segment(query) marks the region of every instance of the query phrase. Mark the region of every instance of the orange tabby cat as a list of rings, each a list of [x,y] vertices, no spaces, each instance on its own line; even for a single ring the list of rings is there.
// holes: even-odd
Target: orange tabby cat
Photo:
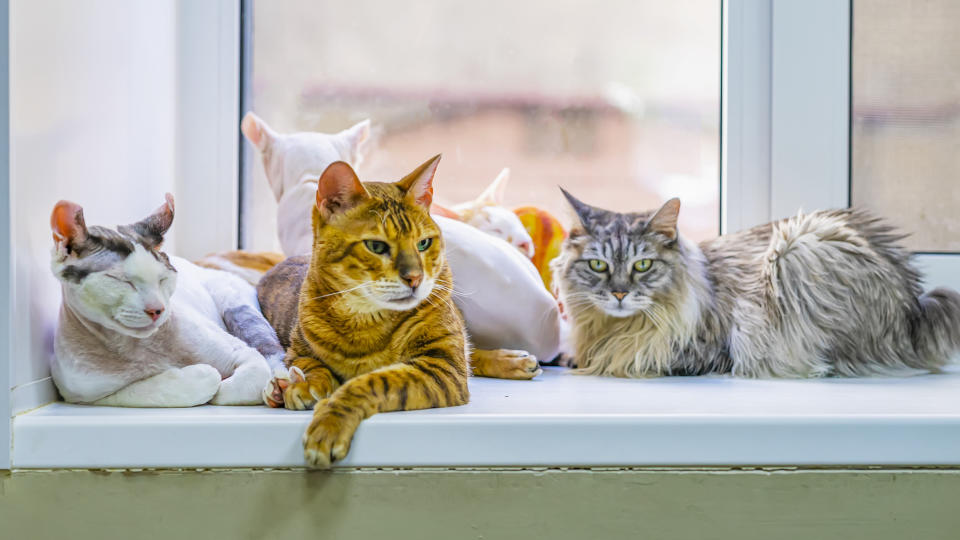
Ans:
[[[305,459],[311,466],[326,467],[347,454],[355,430],[363,419],[380,412],[461,405],[468,401],[468,346],[462,317],[452,301],[452,281],[439,228],[428,214],[433,192],[432,181],[440,156],[436,156],[396,183],[362,182],[346,162],[332,163],[320,177],[313,216],[314,244],[311,259],[291,257],[266,274],[257,288],[264,314],[288,345],[286,363],[290,368],[290,380],[274,379],[275,391],[264,398],[292,409],[304,409],[315,405],[314,416],[304,436]],[[521,351],[476,351],[473,358],[475,374],[529,379],[541,372],[535,359]]]

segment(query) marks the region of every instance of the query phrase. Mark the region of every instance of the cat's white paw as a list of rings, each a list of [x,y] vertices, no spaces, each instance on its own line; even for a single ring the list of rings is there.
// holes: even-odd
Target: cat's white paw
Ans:
[[[184,406],[189,407],[204,404],[210,401],[219,389],[221,382],[221,374],[213,367],[206,364],[196,364],[166,372],[176,381],[171,381],[171,406]]]
[[[221,381],[219,390],[209,403],[216,405],[257,405],[263,403],[262,390],[270,379],[271,374],[265,360],[257,352],[257,359],[246,362],[240,365],[231,376]]]

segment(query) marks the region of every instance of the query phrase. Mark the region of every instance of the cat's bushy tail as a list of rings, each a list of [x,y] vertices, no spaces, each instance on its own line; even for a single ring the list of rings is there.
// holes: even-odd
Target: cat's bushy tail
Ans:
[[[960,354],[960,293],[951,289],[937,288],[919,296],[920,314],[915,323],[913,335],[914,347],[922,361],[926,362],[928,368],[942,366]]]

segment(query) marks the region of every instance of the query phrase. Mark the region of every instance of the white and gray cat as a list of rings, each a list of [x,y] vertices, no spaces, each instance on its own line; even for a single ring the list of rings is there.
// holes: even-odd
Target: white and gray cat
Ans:
[[[275,333],[260,313],[254,287],[227,272],[202,268],[178,257],[169,257],[159,249],[174,216],[173,198],[168,193],[166,203],[146,219],[115,229],[86,225],[80,205],[62,200],[55,206],[51,218],[54,241],[51,269],[62,285],[63,299],[55,342],[55,355],[51,371],[55,383],[66,402],[135,407],[189,407],[209,402],[222,405],[249,405],[262,403],[262,393],[271,375],[271,367],[282,366],[283,352]]]
[[[562,253],[552,264],[561,299],[570,317],[573,360],[584,373],[634,377],[719,372],[748,377],[808,377],[903,373],[912,370],[936,370],[960,351],[960,293],[940,287],[924,294],[909,252],[898,243],[903,238],[882,221],[861,210],[849,209],[813,212],[695,244],[678,235],[677,223],[680,201],[673,198],[657,211],[618,213],[589,206],[563,191],[580,220],[563,245]]]

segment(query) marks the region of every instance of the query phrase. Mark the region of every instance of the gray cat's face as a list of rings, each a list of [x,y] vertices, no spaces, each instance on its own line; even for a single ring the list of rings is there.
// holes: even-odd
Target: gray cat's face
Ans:
[[[170,263],[167,255],[158,250],[164,234],[173,220],[173,200],[168,194],[168,202],[148,218],[128,226],[120,226],[115,230],[97,226],[86,228],[81,208],[73,203],[62,201],[56,205],[51,220],[55,243],[52,259],[52,271],[62,284],[65,304],[79,316],[125,335],[139,338],[150,337],[170,316],[169,303],[176,286],[177,272]]]
[[[628,317],[647,310],[656,302],[659,295],[666,294],[671,289],[680,259],[677,249],[676,221],[679,204],[677,199],[670,200],[658,212],[618,213],[588,206],[564,192],[576,212],[581,226],[573,229],[563,247],[563,254],[554,270],[563,283],[564,301],[573,309],[591,305],[614,317]]]

